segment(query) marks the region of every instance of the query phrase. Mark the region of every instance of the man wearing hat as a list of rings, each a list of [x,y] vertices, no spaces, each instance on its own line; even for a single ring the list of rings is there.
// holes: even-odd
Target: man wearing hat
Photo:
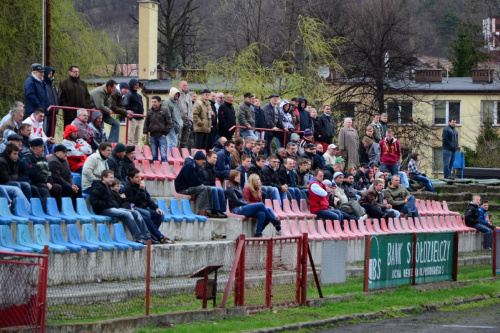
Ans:
[[[110,96],[110,109],[114,112],[120,115],[120,119],[127,117],[131,118],[133,111],[131,110],[127,110],[124,105],[124,99],[127,94],[129,90],[129,84],[126,82],[122,82],[117,85],[115,91],[112,92]]]
[[[122,159],[119,168],[118,167],[119,173],[114,175],[116,176],[115,177],[121,181],[124,184],[127,178],[129,168],[135,167],[134,163],[135,157],[135,146],[126,146],[125,149],[125,154]]]
[[[236,124],[239,126],[244,126],[249,129],[241,129],[243,128],[238,129],[239,136],[244,137],[242,138],[253,137],[256,141],[258,138],[250,128],[255,126],[255,112],[253,108],[252,101],[254,97],[253,93],[248,92],[244,94],[244,101],[238,105],[237,111],[237,115]]]
[[[63,145],[57,145],[54,149],[54,153],[49,157],[48,162],[49,170],[51,174],[53,182],[53,185],[57,184],[61,186],[61,193],[62,197],[71,197],[75,204],[76,198],[81,196],[80,188],[74,184],[69,164],[67,160],[68,153],[68,149]]]
[[[196,205],[199,215],[208,215],[207,211],[213,209],[213,195],[210,187],[204,185],[203,172],[202,168],[206,162],[206,155],[201,151],[197,151],[193,158],[194,161],[184,165],[180,171],[174,182],[175,189],[178,193],[196,197]]]
[[[48,94],[46,85],[44,84],[43,80],[45,69],[41,64],[36,63],[31,66],[32,71],[30,76],[26,80],[24,84],[25,100],[25,107],[26,115],[30,115],[38,108],[42,108],[45,112],[50,104],[50,99]]]
[[[298,154],[300,155],[304,153],[305,149],[305,146],[308,144],[313,144],[314,137],[313,136],[313,131],[310,129],[308,128],[304,130],[303,137],[299,144],[298,150]]]
[[[271,94],[269,97],[269,102],[264,106],[263,110],[266,122],[266,128],[274,130],[272,131],[266,131],[265,134],[266,145],[265,146],[265,154],[267,158],[271,154],[271,143],[275,136],[280,140],[280,136],[273,131],[277,131],[284,128],[283,127],[278,101],[280,96],[276,94]],[[283,146],[283,135],[281,135],[280,145]]]
[[[120,142],[120,143],[116,144],[116,145],[107,161],[108,165],[108,168],[114,172],[115,178],[118,178],[118,175],[120,171],[121,165],[121,163],[126,153],[126,148],[124,144]]]
[[[23,138],[21,135],[13,133],[14,134],[10,134],[7,138],[7,141],[1,144],[0,147],[0,153],[3,153],[5,150],[6,146],[10,143],[12,143],[19,147],[21,147]]]
[[[80,79],[80,72],[78,67],[74,65],[71,65],[68,70],[69,78],[68,78],[59,83],[59,100],[61,106],[77,107],[82,108],[88,108],[90,104],[90,95],[86,83]],[[76,117],[76,110],[63,110],[64,125],[65,127],[70,124]]]
[[[61,185],[54,183],[51,174],[47,160],[44,153],[45,149],[43,139],[37,138],[30,141],[30,149],[26,154],[26,159],[28,162],[30,167],[34,168],[34,172],[30,175],[31,185],[36,187],[40,196],[43,205],[45,206],[47,197],[54,197],[61,208],[61,197],[62,189]]]
[[[209,144],[209,136],[211,131],[212,123],[212,118],[216,116],[212,109],[209,99],[211,91],[205,88],[201,93],[201,98],[193,106],[193,125],[195,140],[194,146],[198,149],[203,149],[207,151],[212,148]]]

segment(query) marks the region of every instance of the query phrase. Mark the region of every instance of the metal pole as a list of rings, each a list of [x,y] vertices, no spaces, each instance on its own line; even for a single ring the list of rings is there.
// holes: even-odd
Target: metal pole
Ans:
[[[51,0],[45,0],[46,4],[46,8],[45,11],[46,15],[45,22],[45,50],[44,48],[45,54],[45,66],[51,66]]]
[[[453,268],[453,274],[452,272],[453,277],[453,281],[457,281],[458,269],[458,254],[459,236],[459,231],[457,231],[454,236],[455,240],[454,249]]]
[[[302,280],[301,301],[301,305],[306,305],[307,301],[307,271],[308,249],[308,235],[307,233],[303,233],[302,254]]]
[[[42,65],[45,65],[46,57],[45,53],[46,51],[46,0],[42,0]]]
[[[267,241],[267,251],[266,272],[266,290],[265,288],[266,296],[266,307],[270,308],[271,306],[272,282],[272,275],[273,253],[273,243],[272,239]]]
[[[369,271],[370,249],[371,239],[371,235],[367,235],[365,239],[366,239],[365,244],[366,249],[365,256],[365,268],[364,287],[364,292],[368,292],[369,288],[368,279],[369,281]]]
[[[147,257],[146,278],[146,307],[145,312],[146,316],[149,316],[150,300],[150,279],[151,269],[150,271],[151,263],[151,239],[148,239],[147,246]]]
[[[412,261],[412,285],[416,285],[416,253],[417,237],[417,233],[414,233],[413,236],[413,242]]]
[[[497,236],[498,231],[496,228],[493,233],[493,241],[492,260],[492,266],[493,274],[494,278],[496,275],[496,271],[497,267],[496,268],[497,252],[497,240],[498,234]]]
[[[48,262],[49,246],[45,244],[43,252],[45,256],[43,263],[43,276],[42,280],[43,285],[42,304],[41,315],[40,319],[41,333],[45,332],[46,310],[47,306],[46,305],[47,286],[48,270]]]

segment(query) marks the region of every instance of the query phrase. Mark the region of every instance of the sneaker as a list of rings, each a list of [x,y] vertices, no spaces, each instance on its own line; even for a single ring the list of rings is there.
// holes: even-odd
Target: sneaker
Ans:
[[[368,217],[368,215],[367,214],[363,215],[363,216],[358,219],[362,221],[363,221],[367,219]]]
[[[174,244],[175,242],[175,241],[165,236],[161,241],[162,244]]]
[[[160,242],[156,240],[151,238],[150,241],[151,239],[151,243],[152,245],[156,245],[160,244]]]
[[[387,213],[382,216],[382,218],[386,219],[391,218],[394,216],[394,212],[392,211],[391,211]]]
[[[220,211],[216,213],[221,217],[219,218],[227,218],[227,215],[223,212]]]
[[[281,230],[277,230],[276,233],[277,236],[281,236],[282,235]]]
[[[147,240],[143,239],[137,239],[136,242],[147,246],[148,243]]]
[[[263,233],[255,233],[254,236],[255,237],[259,238],[264,236],[261,234]]]

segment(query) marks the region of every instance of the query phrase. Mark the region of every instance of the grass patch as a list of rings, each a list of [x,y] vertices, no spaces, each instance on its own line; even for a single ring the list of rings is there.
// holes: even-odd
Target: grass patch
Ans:
[[[433,304],[450,304],[454,301],[479,295],[488,295],[492,297],[487,304],[500,303],[500,299],[495,297],[500,291],[500,280],[494,281],[476,282],[465,287],[421,292],[413,289],[409,286],[404,286],[379,294],[360,294],[349,300],[327,303],[320,308],[312,308],[304,307],[263,312],[244,318],[237,318],[207,322],[175,325],[173,331],[181,333],[198,332],[202,333],[221,332],[240,332],[280,326],[329,318],[336,316],[364,313],[386,311],[388,316],[399,316],[404,315],[396,309],[411,306],[423,306]],[[163,332],[164,328],[159,327],[138,330],[137,333]]]

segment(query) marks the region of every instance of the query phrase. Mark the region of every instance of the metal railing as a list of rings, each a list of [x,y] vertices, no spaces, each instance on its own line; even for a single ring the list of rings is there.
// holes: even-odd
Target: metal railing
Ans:
[[[262,132],[279,132],[284,133],[284,139],[283,146],[286,146],[286,134],[289,133],[295,133],[300,134],[305,132],[303,131],[293,131],[281,129],[275,129],[263,128],[251,127],[235,125],[236,126],[232,126],[229,130],[230,131],[234,129],[235,131],[235,137],[239,136],[238,135],[238,129],[251,130],[255,131],[259,131],[260,133],[259,137],[261,137],[262,136]]]

